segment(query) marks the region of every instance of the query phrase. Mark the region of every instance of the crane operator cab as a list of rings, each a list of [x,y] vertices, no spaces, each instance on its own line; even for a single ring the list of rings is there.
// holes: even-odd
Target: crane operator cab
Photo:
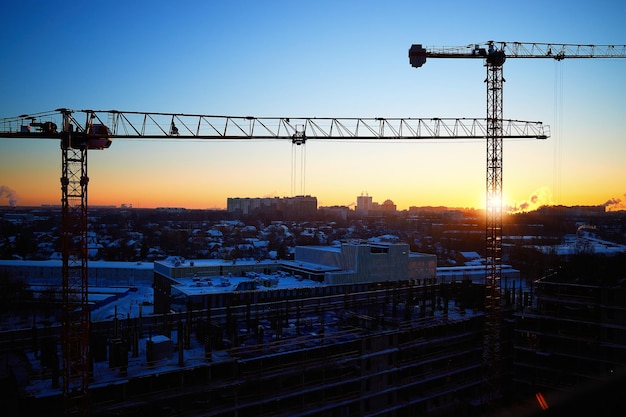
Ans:
[[[70,132],[64,132],[63,139],[63,145],[76,149],[98,149],[100,150],[108,148],[112,143],[111,136],[111,132],[107,126],[103,124],[90,124],[88,127],[86,132],[82,131],[81,132],[75,131],[70,124]]]
[[[110,137],[111,136],[111,132],[108,127],[102,124],[92,124],[89,128],[87,134],[87,149],[103,149],[107,148],[111,145],[112,141]]]

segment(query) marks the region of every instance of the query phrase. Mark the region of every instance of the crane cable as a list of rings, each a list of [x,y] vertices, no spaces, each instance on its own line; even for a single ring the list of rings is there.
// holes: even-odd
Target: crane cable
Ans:
[[[555,60],[554,91],[554,121],[556,128],[553,135],[554,139],[553,164],[553,183],[554,203],[561,204],[562,153],[563,113],[564,113],[563,104],[563,62]]]
[[[301,191],[300,193],[303,197],[305,194],[305,180],[306,158],[306,148],[304,142],[301,146],[301,177]]]
[[[291,186],[290,193],[292,197],[295,195],[295,191],[296,171],[296,145],[292,143],[291,162]]]
[[[291,168],[291,196],[294,197],[299,193],[299,195],[305,195],[305,182],[306,160],[306,141],[301,143],[292,143]],[[298,149],[300,149],[299,161],[298,165]],[[299,179],[297,178],[299,173]]]

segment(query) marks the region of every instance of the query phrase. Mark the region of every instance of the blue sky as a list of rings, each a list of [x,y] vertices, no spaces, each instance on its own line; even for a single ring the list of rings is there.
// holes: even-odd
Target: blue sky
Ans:
[[[0,118],[64,107],[232,115],[311,117],[485,117],[484,67],[475,60],[431,60],[420,70],[409,66],[407,52],[411,44],[456,46],[491,40],[504,41],[601,44],[626,44],[626,2],[602,1],[587,5],[561,1],[498,2],[324,1],[311,2],[281,1],[19,1],[3,6]],[[541,60],[510,60],[505,64],[504,117],[542,121],[551,126],[553,137],[546,142],[526,141],[505,143],[504,190],[510,204],[520,204],[538,191],[547,189],[548,199],[563,204],[600,204],[611,198],[626,200],[626,148],[621,120],[626,106],[626,59],[554,61]],[[291,143],[157,143],[118,141],[108,150],[90,154],[90,203],[208,207],[225,207],[227,197],[285,196],[291,192]],[[390,198],[401,208],[416,205],[478,206],[484,199],[484,143],[359,144],[307,143],[305,193],[316,195],[321,205],[350,204],[364,191],[380,202]],[[0,139],[0,183],[15,190],[22,204],[37,201],[55,204],[59,199],[60,154],[57,143]]]

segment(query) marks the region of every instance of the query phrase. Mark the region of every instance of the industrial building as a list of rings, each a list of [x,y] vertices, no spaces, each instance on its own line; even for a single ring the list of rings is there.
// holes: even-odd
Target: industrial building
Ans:
[[[154,263],[154,283],[155,313],[170,313],[173,298],[180,296],[191,298],[190,302],[195,306],[223,306],[223,301],[211,300],[218,297],[223,297],[222,293],[254,290],[291,287],[296,288],[303,286],[303,282],[310,286],[317,287],[321,286],[332,287],[342,285],[387,283],[392,282],[408,282],[418,285],[428,282],[435,283],[436,277],[436,255],[410,253],[408,244],[345,243],[338,246],[304,246],[296,247],[294,261],[247,261],[201,260],[188,261],[175,257]],[[296,278],[287,284],[281,284],[289,277]],[[285,297],[291,299],[298,296],[289,292]],[[219,284],[213,284],[214,279],[218,280]],[[196,290],[204,285],[203,291]],[[205,299],[202,303],[199,298]]]

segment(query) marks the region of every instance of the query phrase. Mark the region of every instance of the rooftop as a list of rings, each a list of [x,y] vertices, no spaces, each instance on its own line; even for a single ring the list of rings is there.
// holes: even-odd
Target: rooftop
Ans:
[[[177,278],[173,279],[176,283],[172,287],[189,296],[209,294],[216,294],[228,292],[239,291],[262,290],[263,288],[282,289],[313,287],[324,286],[321,283],[285,273],[266,274],[248,273],[244,276],[198,276],[187,278]]]

